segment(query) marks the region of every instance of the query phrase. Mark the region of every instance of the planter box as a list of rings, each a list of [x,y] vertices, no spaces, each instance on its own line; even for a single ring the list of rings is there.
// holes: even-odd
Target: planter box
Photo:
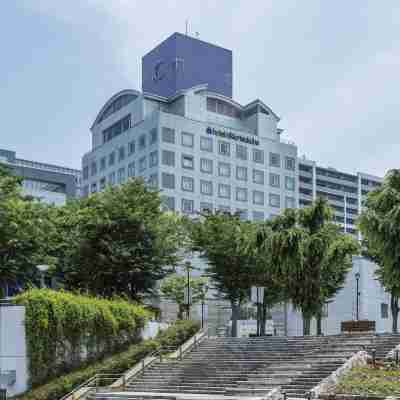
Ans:
[[[358,321],[345,321],[341,322],[341,332],[347,333],[366,332],[373,332],[375,331],[376,323],[375,321],[364,320],[360,320]]]

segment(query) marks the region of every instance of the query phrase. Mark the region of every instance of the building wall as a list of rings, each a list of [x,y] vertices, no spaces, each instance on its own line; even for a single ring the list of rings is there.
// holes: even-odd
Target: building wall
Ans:
[[[361,257],[353,257],[353,263],[352,270],[348,273],[345,285],[338,293],[332,302],[327,305],[327,317],[323,318],[322,323],[323,333],[327,335],[336,334],[340,333],[341,321],[352,320],[356,319],[356,281],[355,274],[360,272],[359,287],[359,320],[376,320],[376,331],[381,333],[391,331],[392,320],[390,310],[390,295],[386,293],[374,276],[376,268],[375,264]],[[297,336],[302,335],[303,329],[303,325],[301,313],[295,310],[289,304],[287,321],[288,327],[288,334],[291,336]],[[384,318],[381,312],[381,304],[385,304],[388,308],[388,316]],[[311,333],[316,335],[316,321],[314,319],[311,325]]]
[[[16,153],[11,151],[0,149],[0,161],[9,167],[13,173],[23,179],[22,185],[23,193],[39,199],[47,203],[59,205],[64,204],[67,199],[80,196],[80,191],[81,175],[80,171],[64,167],[26,160],[16,158]]]
[[[9,396],[13,396],[28,390],[28,364],[25,334],[25,311],[24,307],[18,306],[12,306],[0,305],[0,374],[6,374],[9,372],[15,372],[16,378],[15,383],[9,384],[3,384],[2,388],[6,388]]]

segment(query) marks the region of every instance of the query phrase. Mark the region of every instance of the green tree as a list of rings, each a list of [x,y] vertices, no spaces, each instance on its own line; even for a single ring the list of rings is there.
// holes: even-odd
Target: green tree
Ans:
[[[359,249],[357,241],[348,235],[341,234],[339,226],[332,222],[332,212],[326,200],[319,197],[311,206],[296,210],[286,210],[282,215],[275,218],[265,226],[259,235],[259,243],[263,250],[271,256],[274,264],[276,279],[280,280],[284,286],[285,295],[289,298],[294,307],[302,311],[303,319],[303,335],[310,335],[310,322],[312,317],[317,317],[317,333],[321,335],[321,318],[323,307],[338,291],[342,287],[352,263],[352,255],[357,253]]]
[[[8,169],[0,165],[0,279],[1,295],[4,295],[8,286],[26,285],[38,281],[38,273],[35,265],[42,264],[54,264],[54,260],[48,256],[46,251],[47,239],[52,231],[52,225],[48,218],[48,206],[37,201],[31,201],[24,198],[21,192],[20,178],[12,176]]]
[[[178,319],[183,319],[184,313],[187,309],[187,305],[185,302],[185,293],[187,292],[188,280],[186,276],[182,275],[174,274],[164,279],[161,285],[160,290],[163,296],[168,299],[174,301],[178,306]],[[190,277],[189,280],[190,290],[191,288],[192,305],[202,301],[207,283],[207,279],[204,277]]]
[[[67,261],[62,264],[60,273],[64,278],[64,283],[67,289],[81,289],[97,295],[108,297],[118,294],[124,294],[133,299],[140,300],[145,295],[154,293],[155,283],[173,271],[179,259],[178,255],[180,234],[180,218],[174,214],[162,212],[159,193],[145,185],[142,179],[133,179],[121,186],[108,188],[104,191],[72,204],[60,212],[58,219],[62,232],[70,228],[66,240],[67,245],[60,249],[65,255]]]
[[[359,228],[364,238],[364,252],[374,261],[379,265],[376,274],[379,280],[385,288],[391,295],[392,331],[398,333],[399,296],[400,298],[400,170],[396,169],[388,172],[381,187],[369,193],[364,204],[364,208],[359,218],[358,223]]]
[[[200,251],[201,256],[207,260],[208,265],[207,274],[211,279],[215,288],[221,293],[221,295],[231,303],[232,313],[232,336],[237,337],[237,322],[239,314],[240,306],[248,296],[251,284],[254,265],[254,259],[248,256],[247,249],[250,236],[254,234],[254,224],[241,220],[239,216],[217,211],[216,213],[205,213],[201,217],[193,226],[193,240],[195,248]]]

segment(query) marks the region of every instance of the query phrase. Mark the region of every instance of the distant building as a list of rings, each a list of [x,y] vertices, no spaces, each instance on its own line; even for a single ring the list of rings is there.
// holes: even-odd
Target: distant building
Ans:
[[[383,179],[378,177],[359,172],[355,174],[344,173],[334,168],[328,168],[316,165],[316,162],[308,160],[305,158],[299,158],[298,165],[299,187],[299,206],[304,207],[309,205],[319,196],[326,197],[334,212],[334,218],[337,223],[342,226],[343,232],[359,236],[355,225],[357,217],[362,209],[363,200],[368,193],[381,185]]]
[[[78,197],[80,193],[81,172],[78,170],[49,164],[16,158],[16,153],[12,151],[0,149],[0,163],[4,164],[11,168],[12,172],[23,179],[22,183],[23,193],[36,198],[46,203],[58,205],[64,204],[68,198]]]

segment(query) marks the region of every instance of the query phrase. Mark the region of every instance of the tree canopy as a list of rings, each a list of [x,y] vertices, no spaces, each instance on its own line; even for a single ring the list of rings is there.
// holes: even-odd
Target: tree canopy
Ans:
[[[369,193],[365,201],[363,210],[358,221],[359,228],[363,236],[364,252],[374,261],[378,264],[377,276],[380,281],[387,291],[391,293],[391,308],[393,320],[393,331],[398,332],[397,324],[399,309],[398,300],[400,296],[400,170],[396,169],[388,172],[381,187]]]

